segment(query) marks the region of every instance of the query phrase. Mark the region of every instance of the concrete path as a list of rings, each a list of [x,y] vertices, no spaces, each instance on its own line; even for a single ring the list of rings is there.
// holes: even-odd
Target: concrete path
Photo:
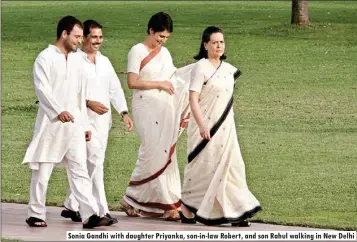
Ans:
[[[81,223],[75,223],[67,219],[61,217],[60,214],[63,208],[59,207],[47,207],[47,221],[48,227],[44,228],[34,228],[30,227],[24,222],[27,217],[27,205],[22,204],[2,203],[2,211],[1,215],[2,229],[2,233],[1,237],[11,239],[20,239],[26,241],[66,241],[66,231],[83,231]],[[191,225],[181,224],[179,221],[175,222],[168,222],[161,219],[141,218],[132,218],[128,217],[122,212],[111,212],[112,216],[116,217],[120,220],[117,224],[107,227],[100,227],[90,231],[238,231],[298,231],[296,230],[312,231],[323,230],[321,229],[274,225],[258,223],[252,223],[251,227],[247,228],[241,228],[228,226],[206,226],[199,224]]]

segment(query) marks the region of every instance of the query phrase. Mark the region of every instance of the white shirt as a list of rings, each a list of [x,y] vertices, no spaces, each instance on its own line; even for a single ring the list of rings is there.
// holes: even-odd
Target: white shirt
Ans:
[[[87,54],[81,50],[76,51],[84,58],[84,74],[87,83],[86,98],[88,100],[100,102],[110,110],[103,115],[99,115],[88,108],[88,115],[90,120],[94,122],[95,128],[99,133],[107,134],[111,126],[111,103],[118,113],[125,111],[128,111],[127,103],[125,97],[120,81],[109,59],[98,51],[95,57],[95,63],[91,62],[87,57]]]

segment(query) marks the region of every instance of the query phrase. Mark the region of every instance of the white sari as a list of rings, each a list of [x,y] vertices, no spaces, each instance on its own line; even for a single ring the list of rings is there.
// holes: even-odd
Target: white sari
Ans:
[[[206,123],[211,130],[212,137],[212,127],[216,126],[217,130],[211,140],[204,145],[198,145],[203,142],[195,119],[191,116],[188,127],[188,163],[185,168],[184,182],[182,190],[182,203],[194,213],[196,214],[196,220],[207,225],[213,225],[227,223],[234,223],[248,218],[252,216],[261,209],[259,202],[249,190],[247,186],[245,174],[245,167],[240,150],[237,137],[233,111],[232,107],[233,101],[234,79],[234,74],[238,71],[235,67],[223,61],[217,71],[207,59],[201,59],[193,70],[191,79],[190,90],[200,93],[200,98],[199,105]],[[205,146],[202,148],[196,148],[199,146]]]
[[[180,178],[178,166],[176,158],[176,151],[175,146],[181,130],[180,125],[184,111],[188,105],[188,88],[191,69],[192,65],[186,67],[181,69],[176,69],[173,64],[170,54],[166,48],[162,47],[157,53],[145,53],[147,56],[140,60],[141,67],[138,73],[143,80],[148,81],[165,81],[170,80],[175,88],[175,94],[170,96],[167,92],[156,89],[146,90],[134,90],[132,104],[132,108],[134,123],[141,140],[137,162],[125,193],[124,199],[127,203],[136,208],[147,212],[162,213],[167,210],[172,210],[180,207],[181,189]],[[144,52],[143,44],[135,45],[129,53],[129,63],[135,58],[131,52],[138,50]],[[128,64],[128,73],[132,70]]]

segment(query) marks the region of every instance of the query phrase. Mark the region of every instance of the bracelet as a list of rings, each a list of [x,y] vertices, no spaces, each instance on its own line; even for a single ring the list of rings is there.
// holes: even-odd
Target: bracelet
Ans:
[[[128,114],[128,111],[123,111],[119,114],[123,117]]]
[[[89,101],[91,100],[86,100],[86,107],[90,106],[89,105]]]

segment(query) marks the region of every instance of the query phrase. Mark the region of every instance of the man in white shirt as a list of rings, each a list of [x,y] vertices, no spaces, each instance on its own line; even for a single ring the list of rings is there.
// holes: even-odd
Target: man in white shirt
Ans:
[[[92,137],[91,141],[87,143],[87,162],[88,172],[93,184],[93,193],[99,208],[99,215],[107,217],[111,222],[111,224],[119,222],[110,215],[106,198],[104,186],[104,168],[105,152],[107,147],[108,135],[112,121],[110,104],[112,104],[116,111],[121,114],[124,122],[127,126],[130,132],[133,127],[133,123],[128,114],[128,108],[124,93],[117,75],[109,59],[100,53],[99,49],[103,41],[102,26],[97,22],[93,20],[88,20],[83,23],[84,27],[84,39],[82,49],[77,51],[85,59],[84,70],[87,81],[87,91],[86,96],[87,100],[88,114],[91,124]],[[64,203],[66,209],[62,211],[61,216],[71,219],[76,222],[82,221],[78,209],[78,203],[74,195],[69,193],[69,195]]]
[[[45,205],[48,183],[54,166],[63,161],[66,166],[69,184],[74,196],[80,204],[79,208],[83,218],[83,228],[91,228],[106,225],[110,222],[108,218],[98,216],[98,207],[94,200],[91,181],[88,175],[86,163],[86,143],[91,137],[91,132],[87,131],[89,127],[87,117],[85,103],[85,89],[81,78],[82,58],[74,52],[83,38],[83,24],[73,16],[65,16],[58,22],[57,31],[57,39],[55,45],[51,45],[40,53],[35,61],[33,70],[35,89],[39,101],[39,105],[33,137],[22,163],[27,163],[32,171],[32,177],[31,182],[27,224],[32,227],[46,227],[46,209]]]

